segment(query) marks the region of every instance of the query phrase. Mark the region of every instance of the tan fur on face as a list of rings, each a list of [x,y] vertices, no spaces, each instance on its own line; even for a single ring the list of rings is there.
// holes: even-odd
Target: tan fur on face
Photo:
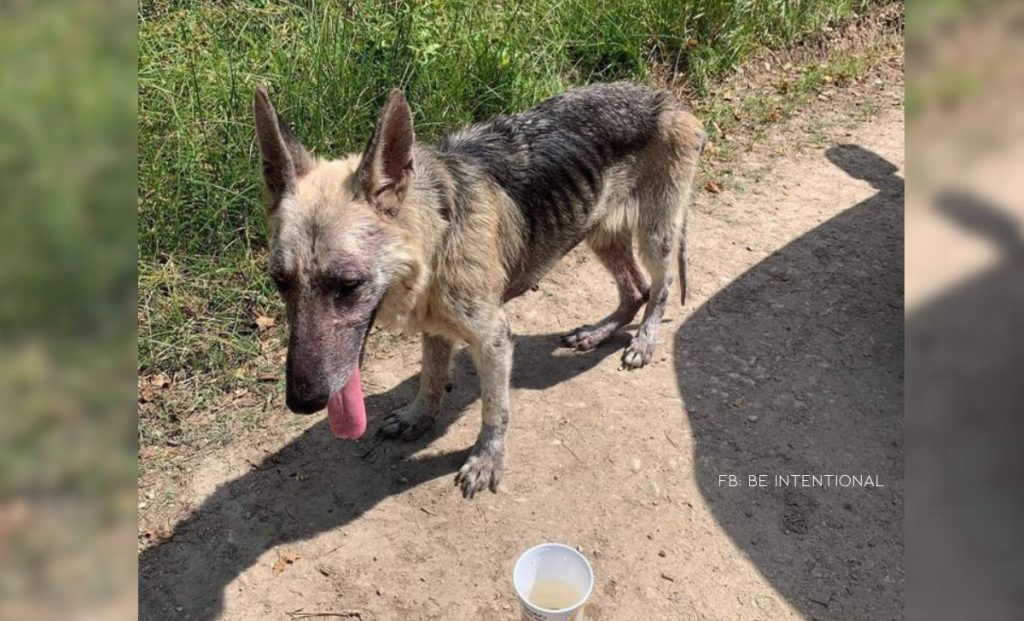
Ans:
[[[352,155],[342,160],[317,161],[311,171],[299,180],[293,193],[284,197],[277,208],[269,215],[275,251],[284,252],[289,269],[301,277],[309,277],[340,256],[356,257],[369,268],[375,281],[390,283],[402,295],[386,295],[381,308],[382,320],[401,324],[400,317],[408,314],[418,291],[422,286],[422,258],[407,229],[383,217],[365,202],[356,198],[355,175],[361,156]],[[383,246],[372,256],[366,256],[365,241],[368,236],[379,233]]]
[[[465,300],[500,302],[508,268],[521,253],[521,220],[512,216],[517,213],[504,193],[491,183],[475,188],[475,208],[464,223],[477,234],[442,237],[445,224],[427,203],[429,191],[422,177],[413,174],[412,185],[400,210],[392,217],[386,217],[356,197],[356,172],[361,156],[354,155],[342,160],[317,162],[312,171],[298,182],[295,192],[284,198],[271,215],[274,244],[302,266],[302,271],[313,272],[337,254],[360,255],[367,231],[383,231],[386,246],[367,259],[390,284],[378,310],[377,320],[384,326],[412,333],[424,330],[464,341],[471,335],[462,314],[453,310],[465,307]],[[420,166],[430,165],[430,155],[421,153]]]

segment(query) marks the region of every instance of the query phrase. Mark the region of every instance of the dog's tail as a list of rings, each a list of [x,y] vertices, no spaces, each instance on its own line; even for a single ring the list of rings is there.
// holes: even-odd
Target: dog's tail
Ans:
[[[684,225],[680,232],[678,255],[678,274],[680,290],[680,304],[685,306],[687,294],[686,254],[686,230]]]

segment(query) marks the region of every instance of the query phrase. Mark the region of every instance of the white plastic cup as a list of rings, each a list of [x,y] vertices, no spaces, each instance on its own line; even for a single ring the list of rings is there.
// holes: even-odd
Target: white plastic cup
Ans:
[[[514,565],[513,582],[518,597],[521,603],[523,621],[583,621],[582,609],[593,589],[594,580],[592,568],[586,558],[573,548],[560,544],[549,543],[535,546],[523,553]],[[544,608],[533,603],[530,599],[536,584],[554,580],[565,582],[579,595],[574,603],[557,609]]]

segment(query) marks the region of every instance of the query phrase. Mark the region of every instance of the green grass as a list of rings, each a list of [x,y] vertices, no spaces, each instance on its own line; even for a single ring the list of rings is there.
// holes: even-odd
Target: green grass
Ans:
[[[251,116],[252,87],[257,83],[269,83],[275,103],[303,141],[317,152],[335,155],[359,150],[364,144],[384,95],[392,86],[403,86],[414,110],[418,135],[429,140],[448,127],[523,108],[574,84],[619,79],[649,80],[651,67],[669,68],[697,96],[714,80],[760,46],[781,47],[802,34],[850,14],[866,0],[638,0],[634,1],[558,0],[475,2],[470,0],[222,3],[162,0],[142,2],[139,11],[139,371],[176,375],[227,374],[260,350],[253,319],[257,314],[277,314],[277,302],[262,269],[266,244]]]
[[[790,116],[810,99],[830,86],[843,87],[868,71],[877,60],[875,49],[869,49],[856,55],[836,55],[799,67],[795,77],[785,78],[774,84],[774,90],[765,90],[749,94],[735,101],[725,101],[721,94],[704,102],[700,114],[706,125],[711,141],[716,144],[724,159],[728,159],[735,142],[722,141],[723,135],[732,135],[739,125],[745,125],[752,128],[756,135],[763,132],[763,128]]]

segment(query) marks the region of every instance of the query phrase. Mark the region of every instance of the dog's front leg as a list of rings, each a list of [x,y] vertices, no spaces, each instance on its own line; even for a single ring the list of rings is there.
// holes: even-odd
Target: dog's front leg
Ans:
[[[422,363],[418,395],[411,403],[392,412],[383,422],[380,433],[389,437],[399,437],[408,441],[417,439],[432,427],[439,413],[443,396],[447,392],[450,380],[450,364],[453,347],[452,342],[442,337],[423,334],[421,338],[422,350]]]
[[[475,335],[469,346],[470,353],[477,368],[481,386],[482,410],[482,427],[470,456],[456,476],[456,484],[461,487],[464,497],[471,498],[486,487],[495,493],[503,475],[504,463],[505,437],[509,414],[508,396],[512,359],[512,339],[507,320],[503,311],[499,309],[492,313],[490,318]]]

